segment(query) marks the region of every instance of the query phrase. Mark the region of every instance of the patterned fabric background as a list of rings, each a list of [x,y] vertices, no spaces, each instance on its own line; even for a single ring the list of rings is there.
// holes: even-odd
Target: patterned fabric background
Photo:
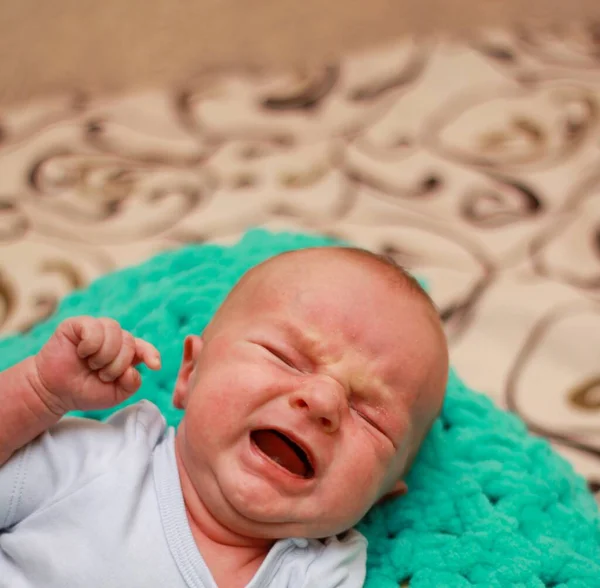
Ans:
[[[460,46],[429,39],[412,39],[380,51],[356,55],[318,70],[273,75],[259,70],[210,70],[183,86],[106,100],[74,92],[1,113],[0,124],[0,334],[23,330],[52,312],[61,297],[104,273],[188,242],[234,242],[248,226],[314,231],[337,236],[391,255],[428,280],[446,325],[454,365],[465,380],[523,418],[535,433],[548,436],[598,492],[600,486],[600,37],[597,27],[560,37],[547,33],[490,34]]]

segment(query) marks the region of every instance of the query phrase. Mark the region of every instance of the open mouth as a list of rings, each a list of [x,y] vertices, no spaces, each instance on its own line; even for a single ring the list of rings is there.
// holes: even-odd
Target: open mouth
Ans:
[[[294,475],[310,480],[314,475],[314,469],[308,455],[304,449],[284,434],[274,429],[264,429],[251,432],[251,439],[258,449],[270,459],[284,468]]]

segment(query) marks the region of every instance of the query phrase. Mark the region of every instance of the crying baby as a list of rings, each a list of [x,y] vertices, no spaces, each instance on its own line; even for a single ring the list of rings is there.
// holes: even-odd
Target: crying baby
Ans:
[[[194,587],[198,588],[363,586],[367,540],[353,527],[376,502],[408,491],[404,477],[442,405],[448,372],[448,350],[438,314],[429,297],[412,277],[390,260],[360,249],[327,247],[283,253],[253,268],[237,283],[202,334],[187,336],[173,394],[174,405],[184,411],[179,428],[167,427],[158,409],[147,400],[122,408],[103,423],[63,416],[71,410],[102,409],[118,405],[140,388],[139,363],[160,370],[160,354],[152,345],[126,332],[112,319],[77,317],[64,321],[39,353],[0,374],[0,587]]]

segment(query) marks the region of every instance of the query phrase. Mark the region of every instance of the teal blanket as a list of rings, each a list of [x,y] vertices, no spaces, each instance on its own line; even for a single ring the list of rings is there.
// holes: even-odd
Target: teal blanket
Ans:
[[[408,479],[410,494],[372,509],[359,528],[369,539],[367,587],[396,588],[402,584],[417,588],[462,587],[585,588],[600,587],[600,519],[597,507],[583,480],[552,450],[547,441],[530,436],[519,418],[496,409],[488,398],[471,390],[452,371],[444,409],[427,440]],[[158,405],[171,425],[176,425],[182,415],[171,404],[171,390],[178,370],[184,335],[201,332],[235,281],[251,266],[283,250],[334,244],[329,240],[306,235],[274,234],[256,230],[250,232],[235,246],[198,245],[162,254],[141,265],[101,278],[85,290],[67,296],[53,317],[28,333],[0,340],[0,369],[4,369],[38,350],[64,317],[82,314],[114,317],[127,329],[155,344],[163,355],[163,369],[157,373],[144,370],[144,386],[129,402],[147,398]],[[94,418],[102,418],[110,411],[87,413]]]

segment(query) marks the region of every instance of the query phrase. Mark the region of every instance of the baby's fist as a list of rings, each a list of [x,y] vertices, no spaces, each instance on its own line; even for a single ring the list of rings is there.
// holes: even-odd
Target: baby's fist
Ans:
[[[140,375],[135,366],[142,362],[152,369],[160,369],[160,354],[150,343],[134,337],[112,319],[83,316],[65,320],[35,358],[39,381],[38,392],[51,411],[61,415],[71,410],[92,410],[109,408],[118,404],[137,391],[141,383]]]

